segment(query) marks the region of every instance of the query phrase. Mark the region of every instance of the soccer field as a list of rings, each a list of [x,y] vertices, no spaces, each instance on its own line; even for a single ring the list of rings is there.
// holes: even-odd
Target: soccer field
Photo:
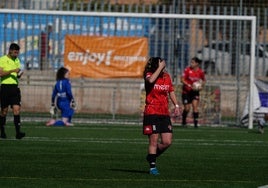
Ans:
[[[45,188],[50,187],[57,188],[116,188],[151,188],[161,187],[173,188],[177,187],[220,188],[250,188],[268,185],[268,132],[260,135],[256,129],[252,130],[241,128],[223,128],[201,127],[197,129],[191,128],[174,127],[173,145],[158,159],[157,164],[160,174],[159,176],[148,175],[148,165],[145,159],[147,151],[147,137],[142,134],[141,126],[131,125],[88,125],[80,124],[73,127],[45,127],[43,123],[24,123],[22,130],[26,132],[26,138],[17,141],[14,136],[15,131],[12,124],[6,125],[7,140],[0,140],[0,188]]]

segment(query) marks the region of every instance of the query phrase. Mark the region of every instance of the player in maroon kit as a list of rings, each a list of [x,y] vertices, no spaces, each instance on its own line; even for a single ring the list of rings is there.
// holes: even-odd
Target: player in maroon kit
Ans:
[[[143,134],[148,135],[149,141],[148,154],[146,158],[149,163],[150,167],[149,173],[154,175],[158,175],[159,173],[156,167],[156,158],[161,154],[171,145],[172,141],[172,124],[170,118],[168,96],[174,105],[175,109],[175,114],[179,115],[180,113],[179,107],[174,90],[170,76],[165,70],[166,64],[165,60],[164,60],[159,57],[151,57],[148,61],[145,67],[144,74],[145,86],[146,94],[144,114],[143,125]],[[159,135],[162,141],[158,142]]]
[[[205,83],[205,75],[202,69],[200,68],[201,60],[196,57],[195,57],[191,59],[190,66],[186,67],[181,78],[181,81],[183,85],[182,88],[182,102],[184,106],[184,109],[182,115],[182,126],[186,126],[186,119],[192,105],[193,111],[193,113],[194,125],[196,129],[198,126],[198,122],[199,112],[198,108],[199,104],[199,95],[200,97],[199,91],[201,90]],[[198,90],[193,87],[195,82],[201,82],[201,86]]]

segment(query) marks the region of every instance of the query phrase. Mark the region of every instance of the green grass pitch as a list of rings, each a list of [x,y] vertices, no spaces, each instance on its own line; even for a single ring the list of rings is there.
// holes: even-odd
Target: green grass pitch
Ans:
[[[0,141],[0,188],[46,188],[50,187],[57,188],[170,188],[178,187],[183,188],[255,188],[268,184],[268,130],[263,134],[259,134],[256,129],[250,130],[243,128],[219,128],[215,127],[185,128],[174,126],[173,145],[156,161],[160,176],[153,176],[148,174],[148,165],[145,159],[148,144],[147,137],[142,134],[141,125],[112,125],[98,124],[92,125],[78,124],[73,127],[45,127],[43,123],[24,123],[22,128],[26,133],[26,137],[21,140],[16,140],[14,126],[9,123],[6,127],[7,139]]]

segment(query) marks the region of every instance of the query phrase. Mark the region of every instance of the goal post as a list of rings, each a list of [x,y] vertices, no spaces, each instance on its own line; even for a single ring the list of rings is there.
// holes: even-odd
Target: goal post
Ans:
[[[61,24],[58,19],[52,17],[55,16],[69,16],[69,15],[86,18],[96,17],[121,18],[140,18],[157,19],[161,21],[161,19],[165,19],[168,23],[172,20],[202,20],[213,21],[217,20],[228,21],[246,21],[250,23],[250,42],[250,50],[249,73],[248,81],[249,85],[249,103],[248,107],[249,117],[249,124],[248,128],[251,129],[253,128],[253,102],[252,98],[253,94],[253,89],[255,77],[255,56],[256,34],[256,16],[250,16],[218,15],[189,14],[167,14],[145,13],[130,13],[108,12],[97,12],[63,11],[53,11],[37,10],[39,11],[31,10],[23,10],[5,9],[1,9],[0,14],[9,14],[24,15],[19,19],[23,19],[25,15],[41,15],[46,15],[53,18],[50,20],[56,20],[54,23],[59,31],[61,26],[55,24]],[[168,34],[173,35],[177,28],[172,26],[172,22],[167,26],[164,24],[167,22],[162,22],[161,28],[169,27]],[[176,76],[178,67],[177,62],[173,62],[173,68],[172,72],[173,78],[177,78],[175,81],[178,85],[178,79]],[[155,36],[162,40],[162,43],[159,48],[163,51],[165,51],[164,38],[161,33],[157,33]],[[170,52],[169,55],[172,56],[172,60],[179,60],[179,55],[175,54],[176,47],[172,47],[173,52]],[[123,21],[118,24],[123,24],[122,28],[127,30],[132,28],[132,25],[126,24]],[[116,23],[113,22],[114,25],[110,25],[107,22],[109,28],[117,27]],[[151,52],[150,55],[160,55],[156,53],[158,49],[154,49],[154,52]],[[72,19],[68,20],[72,25],[78,20]],[[81,26],[79,29],[82,30],[82,26],[87,20],[83,20],[83,22],[79,23]],[[56,36],[61,40],[64,38],[64,36]],[[35,21],[39,18],[33,18],[29,21]],[[136,27],[140,27],[140,25],[134,25],[134,29]],[[63,44],[54,44],[58,46],[63,46]],[[183,28],[186,23],[181,23]],[[151,23],[144,23],[138,23],[141,24],[152,24]],[[10,25],[13,26],[18,23],[14,23]],[[4,34],[9,34],[6,30]],[[213,32],[213,28],[211,28],[211,33]],[[156,43],[159,41],[152,41]],[[24,48],[27,50],[28,46]],[[90,26],[86,25],[85,28]],[[149,28],[149,29],[153,30],[153,28]],[[85,35],[83,32],[81,35]],[[174,31],[171,30],[173,27]],[[16,33],[12,31],[11,33]],[[175,44],[172,46],[176,46]]]

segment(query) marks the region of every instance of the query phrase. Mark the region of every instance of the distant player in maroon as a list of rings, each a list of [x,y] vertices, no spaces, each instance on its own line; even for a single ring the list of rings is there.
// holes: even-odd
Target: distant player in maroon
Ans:
[[[203,84],[201,85],[204,86],[206,79],[205,81],[205,76],[204,71],[200,68],[201,60],[200,60],[196,57],[195,57],[191,59],[190,66],[186,67],[181,78],[181,81],[183,85],[182,88],[182,102],[184,106],[184,109],[182,115],[182,126],[186,126],[186,119],[192,105],[193,111],[194,126],[197,128],[198,126],[198,122],[199,112],[198,108],[199,104],[199,97],[200,95],[199,90],[193,90],[193,83],[199,81]]]
[[[151,57],[148,61],[145,67],[144,74],[145,85],[146,95],[143,124],[143,134],[148,135],[149,141],[148,153],[146,158],[149,163],[150,167],[149,173],[154,175],[158,175],[159,173],[156,167],[156,158],[161,154],[171,145],[172,139],[172,126],[169,113],[169,105],[168,98],[170,98],[175,107],[175,114],[179,115],[179,106],[177,102],[176,97],[170,76],[165,69],[166,64],[164,60],[158,57]],[[160,144],[158,141],[159,135],[161,139]]]

